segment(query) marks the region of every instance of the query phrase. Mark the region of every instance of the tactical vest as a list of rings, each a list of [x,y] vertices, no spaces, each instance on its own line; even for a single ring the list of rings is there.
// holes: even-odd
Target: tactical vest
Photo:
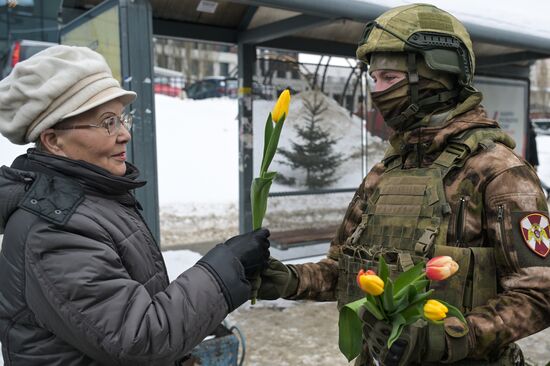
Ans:
[[[401,157],[397,154],[387,154],[384,160],[386,169],[372,195],[368,198],[367,205],[360,224],[341,248],[339,257],[338,302],[339,308],[364,296],[356,284],[355,277],[360,269],[377,269],[379,257],[383,255],[390,268],[390,276],[395,278],[400,272],[405,271],[417,263],[439,255],[448,255],[458,262],[460,269],[454,276],[445,281],[435,282],[430,286],[435,290],[434,297],[451,303],[466,313],[474,307],[484,304],[497,293],[496,266],[492,247],[455,247],[448,244],[446,239],[452,210],[446,198],[443,182],[451,170],[462,167],[468,158],[481,149],[488,148],[498,142],[513,146],[513,140],[499,128],[479,128],[466,131],[452,139],[437,159],[428,167],[402,169]],[[438,360],[445,349],[443,333],[440,335],[441,344],[431,345],[428,360]],[[443,326],[433,330],[443,332]]]

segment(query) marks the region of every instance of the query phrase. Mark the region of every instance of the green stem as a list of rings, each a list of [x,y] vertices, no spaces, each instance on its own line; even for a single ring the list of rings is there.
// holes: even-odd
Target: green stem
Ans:
[[[412,280],[409,284],[413,284],[418,281],[423,279],[427,277],[425,277],[425,272],[422,272],[418,277]],[[402,292],[406,290],[408,286],[405,286],[397,292],[394,296],[394,299],[398,298],[402,293]]]
[[[386,314],[380,298],[380,296],[374,296],[375,299],[378,307],[384,318],[384,319],[388,320],[388,318]]]

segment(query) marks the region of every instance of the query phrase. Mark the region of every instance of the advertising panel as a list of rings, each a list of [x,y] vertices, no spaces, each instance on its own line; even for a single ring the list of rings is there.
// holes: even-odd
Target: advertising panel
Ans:
[[[104,56],[112,71],[114,77],[122,83],[121,76],[121,51],[119,27],[119,8],[115,2],[109,7],[100,12],[96,12],[83,21],[78,21],[62,30],[60,38],[61,44],[67,45],[88,47],[98,52]]]
[[[508,79],[492,77],[476,76],[474,80],[475,87],[483,93],[483,99],[482,104],[485,108],[489,118],[497,120],[503,130],[513,137],[516,143],[515,151],[520,155],[525,156],[525,143],[527,116],[529,84],[527,80]]]

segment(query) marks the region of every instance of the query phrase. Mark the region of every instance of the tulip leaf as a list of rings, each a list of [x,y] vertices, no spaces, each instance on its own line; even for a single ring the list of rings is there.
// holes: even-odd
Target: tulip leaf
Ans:
[[[264,167],[266,157],[266,153],[271,136],[273,132],[273,125],[272,116],[271,112],[270,112],[267,118],[264,130],[264,146],[263,151],[262,162],[261,167]],[[262,169],[261,171],[260,169],[260,176],[263,172]]]
[[[388,349],[390,349],[393,343],[399,338],[406,323],[406,319],[400,314],[397,314],[392,320],[392,330],[388,339],[387,344]]]
[[[448,310],[447,317],[453,316],[457,318],[467,325],[466,319],[465,318],[461,311],[457,308],[456,307],[445,302],[440,300],[436,300],[438,301],[447,307]]]
[[[389,275],[389,269],[387,264],[382,254],[381,256],[380,254],[379,259],[378,272],[378,276],[381,278],[384,283],[386,283]]]
[[[274,178],[266,178],[258,177],[253,180],[251,187],[251,202],[253,225],[253,229],[257,229],[261,227],[263,220],[267,207],[267,201],[270,187]]]
[[[339,348],[343,355],[350,361],[357,357],[360,353],[362,349],[362,321],[359,315],[362,306],[368,302],[364,298],[348,304],[340,310],[339,317]]]
[[[276,177],[277,173],[278,172],[264,172],[261,176],[261,178],[268,179],[272,179],[272,180]]]
[[[416,288],[418,292],[425,291],[430,281],[428,280],[419,280],[414,283],[415,288]]]
[[[376,297],[367,293],[366,296],[367,302],[365,305],[369,310],[378,320],[382,320],[386,318],[379,296]]]
[[[385,312],[387,313],[391,313],[393,312],[395,308],[393,292],[393,284],[392,280],[388,278],[385,282],[384,291],[381,296],[381,298]]]
[[[408,324],[412,324],[415,321],[422,317],[423,313],[423,307],[422,309],[423,304],[419,303],[415,303],[410,305],[405,309],[401,312],[401,316],[403,316]]]
[[[400,274],[395,281],[394,290],[396,294],[400,294],[401,290],[405,288],[409,284],[410,284],[414,281],[416,282],[421,275],[424,271],[424,262],[421,261],[413,267],[406,271]]]
[[[394,297],[394,303],[395,307],[392,313],[392,314],[396,314],[401,312],[410,305],[410,301],[416,296],[417,292],[415,287],[412,285],[408,285],[407,289],[409,293],[405,296]],[[411,291],[415,291],[413,295],[411,295]]]
[[[408,290],[407,297],[409,302],[413,302],[411,301],[417,296],[418,292],[419,291],[415,285],[408,285]]]
[[[383,313],[378,306],[379,305],[373,304],[367,300],[364,304],[365,308],[376,318],[379,320],[383,320],[385,318]]]
[[[265,154],[260,171],[263,172],[267,171],[272,161],[274,156],[277,149],[280,136],[284,123],[285,118],[284,114],[280,121],[276,123],[272,132],[270,138],[267,148],[265,150]]]
[[[423,303],[430,297],[434,290],[428,290],[430,291],[420,293],[415,296],[410,302],[410,304]]]
[[[367,293],[365,293],[367,301],[371,303],[372,305],[376,306],[377,303],[373,295],[371,295]]]

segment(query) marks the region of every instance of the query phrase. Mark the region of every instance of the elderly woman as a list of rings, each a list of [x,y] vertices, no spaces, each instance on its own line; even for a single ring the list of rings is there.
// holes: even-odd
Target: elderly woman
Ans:
[[[14,144],[36,143],[36,148],[14,160],[11,168],[0,168],[0,233],[4,233],[0,263],[0,333],[4,359],[11,365],[175,365],[223,320],[225,316],[249,298],[251,284],[245,279],[265,267],[269,253],[268,230],[259,230],[232,238],[211,250],[194,266],[169,283],[162,256],[141,215],[132,191],[146,183],[138,180],[139,171],[126,160],[126,145],[130,141],[131,117],[123,113],[124,108],[136,98],[135,93],[121,89],[101,55],[87,48],[54,46],[18,64],[10,75],[0,82],[0,132]]]

